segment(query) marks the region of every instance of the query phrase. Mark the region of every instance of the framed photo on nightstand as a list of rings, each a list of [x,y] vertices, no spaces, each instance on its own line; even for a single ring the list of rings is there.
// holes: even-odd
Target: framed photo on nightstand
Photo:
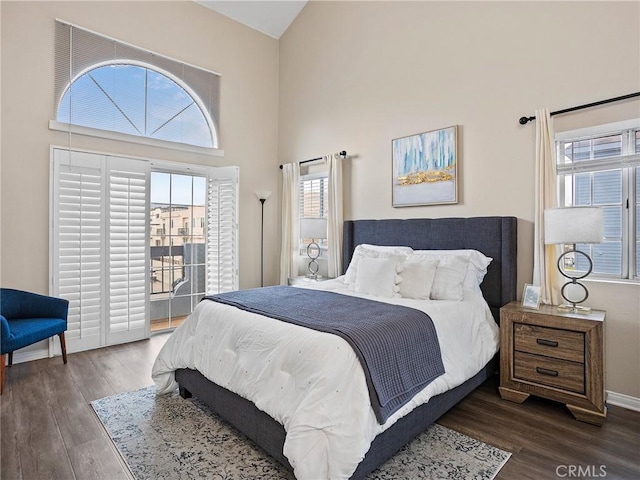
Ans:
[[[525,284],[524,290],[522,298],[522,306],[525,308],[529,308],[533,309],[538,310],[540,305],[540,287],[530,284]]]

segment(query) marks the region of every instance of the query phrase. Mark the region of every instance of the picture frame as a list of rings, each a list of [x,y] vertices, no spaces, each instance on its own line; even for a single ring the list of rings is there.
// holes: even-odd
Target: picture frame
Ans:
[[[538,310],[540,306],[540,296],[541,290],[540,286],[536,286],[531,284],[525,284],[522,299],[522,307],[527,308]]]
[[[428,205],[453,204],[458,203],[458,180],[459,172],[457,142],[457,125],[444,128],[411,135],[392,140],[392,203],[393,207]]]

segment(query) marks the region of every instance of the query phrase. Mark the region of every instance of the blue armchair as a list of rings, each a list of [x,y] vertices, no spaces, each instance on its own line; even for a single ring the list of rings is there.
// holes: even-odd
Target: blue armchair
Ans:
[[[1,356],[0,387],[0,395],[2,392],[5,375],[6,357],[8,353],[8,366],[12,365],[14,351],[56,335],[60,338],[63,362],[67,363],[66,349],[64,333],[67,329],[68,301],[63,299],[7,288],[0,288],[0,318],[1,326],[0,349]]]

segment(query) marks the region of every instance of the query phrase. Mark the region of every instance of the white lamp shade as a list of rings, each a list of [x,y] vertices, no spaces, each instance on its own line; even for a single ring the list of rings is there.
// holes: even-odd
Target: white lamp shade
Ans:
[[[557,208],[544,210],[545,244],[601,243],[603,240],[603,209],[596,207],[570,207],[566,208]]]
[[[327,218],[302,218],[300,221],[300,232],[302,238],[321,239],[327,238]]]
[[[270,191],[256,191],[255,193],[256,195],[259,200],[267,200],[270,196],[272,192]]]

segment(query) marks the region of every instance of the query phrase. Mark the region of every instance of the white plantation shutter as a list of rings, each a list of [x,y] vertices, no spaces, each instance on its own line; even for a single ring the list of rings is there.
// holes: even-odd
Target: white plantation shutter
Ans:
[[[52,224],[53,228],[52,261],[52,294],[69,300],[68,330],[65,336],[68,348],[70,352],[94,348],[101,345],[102,293],[102,267],[103,257],[102,252],[103,206],[101,172],[101,158],[73,152],[70,160],[68,151],[54,150],[53,175],[54,179]]]
[[[109,316],[108,344],[119,343],[141,339],[147,337],[147,310],[149,267],[149,255],[147,226],[149,222],[148,186],[148,163],[126,159],[109,157],[109,178],[108,182],[109,196],[109,231],[108,258]]]
[[[301,178],[300,183],[299,198],[300,214],[300,218],[322,218],[327,216],[328,184],[328,173],[324,172],[322,174],[308,175]]]
[[[52,249],[51,253],[52,293],[70,301],[68,320],[67,346],[70,353],[106,345],[141,339],[148,336],[148,231],[148,163],[131,159],[58,149],[53,149],[52,204]]]
[[[51,253],[51,294],[70,300],[68,320],[67,347],[69,353],[146,338],[149,334],[150,270],[150,163],[146,161],[53,148],[52,152]],[[205,168],[208,182],[207,203],[207,290],[209,294],[238,289],[238,232],[237,209],[238,167]]]
[[[208,170],[207,209],[207,295],[238,289],[238,269],[237,246],[238,240],[237,197],[238,171],[237,167],[226,167]]]

